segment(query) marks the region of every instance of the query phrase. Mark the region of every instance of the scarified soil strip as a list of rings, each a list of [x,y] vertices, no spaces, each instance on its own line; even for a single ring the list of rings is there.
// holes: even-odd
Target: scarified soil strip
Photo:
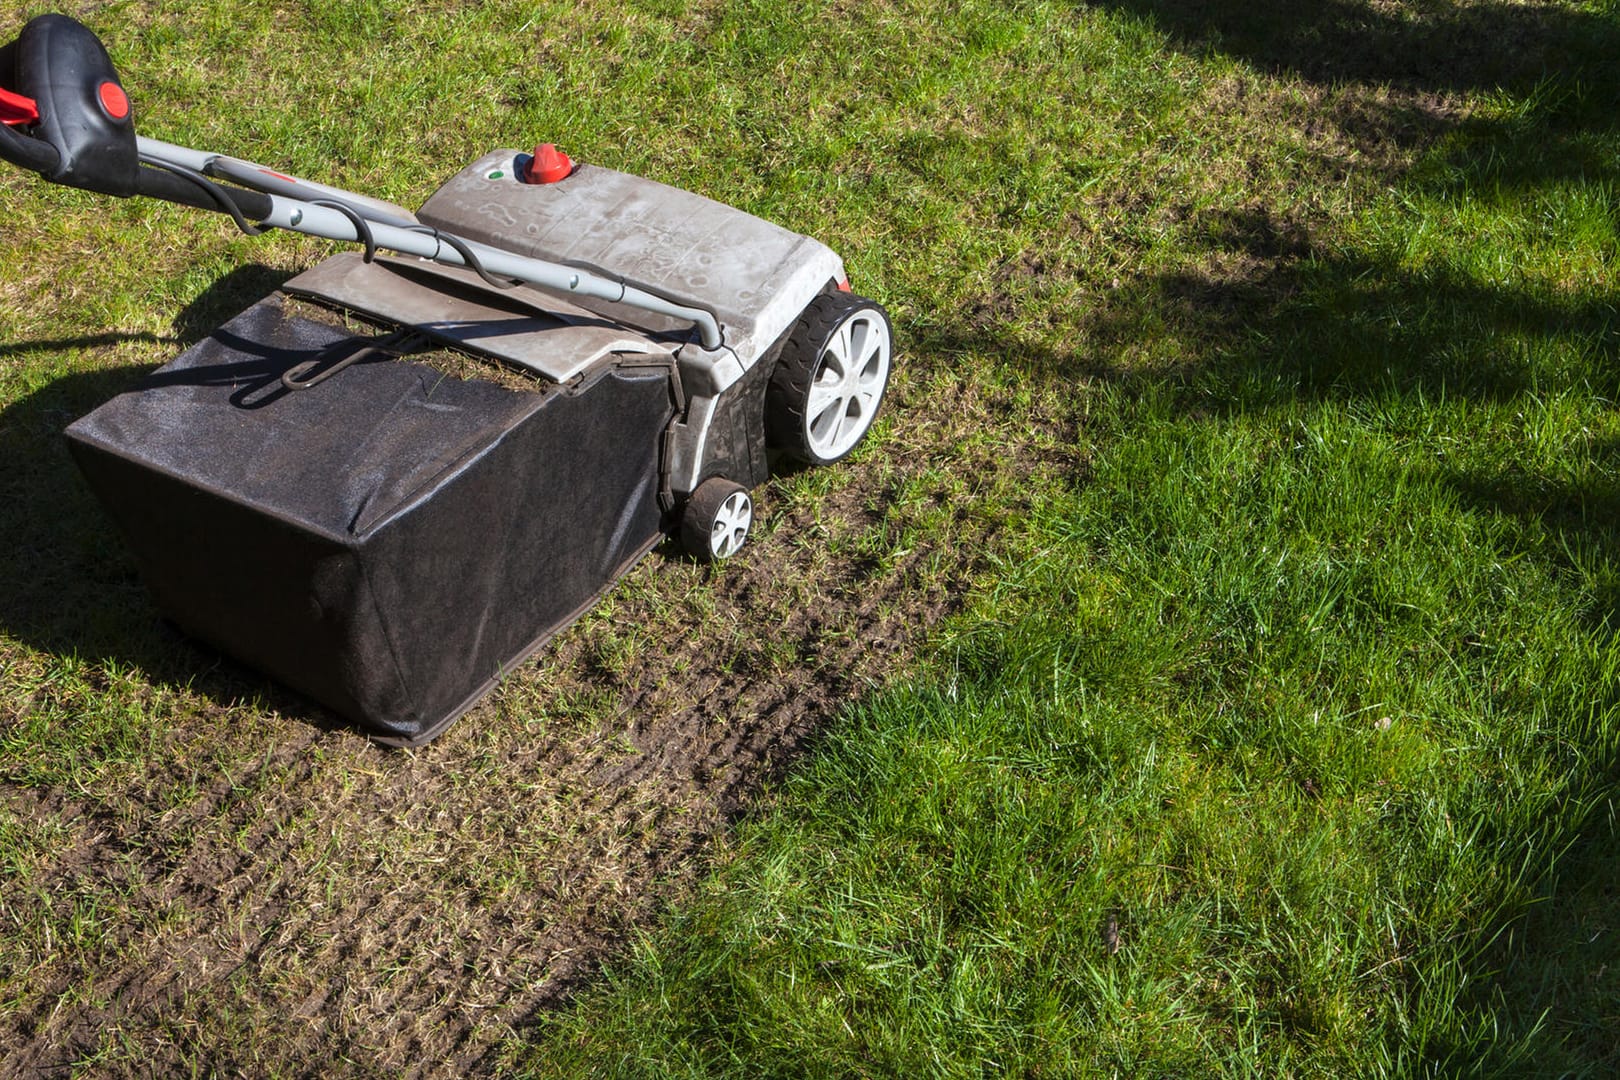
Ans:
[[[244,705],[200,703],[167,734],[175,752],[123,791],[95,796],[0,787],[6,810],[20,818],[61,821],[72,838],[24,889],[5,896],[4,917],[25,925],[62,926],[93,896],[103,930],[88,942],[42,946],[22,964],[31,992],[0,1024],[0,1073],[47,1076],[77,1060],[96,1072],[165,1074],[190,1066],[226,1073],[458,1075],[487,1065],[501,1039],[559,1002],[701,875],[720,835],[840,709],[906,670],[929,629],[955,609],[992,548],[999,523],[974,512],[976,494],[994,489],[1001,509],[1031,469],[1074,467],[1072,441],[1033,431],[1026,414],[975,389],[924,394],[895,387],[896,429],[873,454],[827,473],[825,485],[775,482],[760,495],[766,531],[717,572],[659,553],[647,558],[601,606],[426,750],[388,752],[310,713],[240,724]]]

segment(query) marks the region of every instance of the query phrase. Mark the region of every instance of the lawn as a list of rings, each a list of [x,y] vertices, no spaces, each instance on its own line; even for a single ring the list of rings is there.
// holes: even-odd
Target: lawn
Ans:
[[[1620,662],[1620,333],[1613,269],[1620,226],[1620,8],[1609,2],[1176,0],[862,5],[308,3],[67,5],[107,41],[148,135],[221,150],[414,206],[462,162],[493,146],[552,140],[585,159],[693,189],[828,241],[895,317],[901,360],[886,418],[851,464],[779,476],[760,492],[763,534],[716,571],[655,553],[597,609],[433,745],[385,752],[299,698],[166,630],[62,448],[59,429],[330,249],[295,237],[240,238],[224,219],[0,179],[0,678],[0,1072],[290,1075],[1611,1075],[1620,1069],[1620,875],[1612,867]]]

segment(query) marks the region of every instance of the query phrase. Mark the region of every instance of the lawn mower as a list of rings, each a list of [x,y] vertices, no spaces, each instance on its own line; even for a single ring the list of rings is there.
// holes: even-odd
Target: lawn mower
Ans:
[[[384,742],[412,746],[432,739],[670,534],[699,560],[727,559],[744,543],[755,515],[750,493],[782,459],[825,466],[848,456],[873,426],[892,366],[892,324],[881,305],[851,293],[841,259],[824,244],[690,192],[571,159],[553,145],[490,152],[456,173],[415,212],[222,154],[201,152],[135,134],[132,105],[101,41],[74,19],[44,14],[0,50],[0,157],[49,181],[118,197],[142,195],[226,215],[250,235],[273,227],[359,245],[301,273],[134,386],[68,427],[69,446],[90,487],[120,529],[160,610],[183,630],[317,700]],[[459,377],[428,356],[474,357],[525,378]]]

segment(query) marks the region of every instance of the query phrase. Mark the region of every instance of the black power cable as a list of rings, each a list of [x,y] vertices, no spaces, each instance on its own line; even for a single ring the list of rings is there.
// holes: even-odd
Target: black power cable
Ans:
[[[158,169],[172,174],[190,182],[205,192],[218,209],[231,217],[241,232],[249,236],[257,236],[266,231],[249,223],[241,209],[227,189],[195,170],[145,154],[139,154],[139,160],[142,165]]]
[[[356,231],[356,237],[364,246],[363,262],[370,263],[376,258],[377,246],[373,233],[367,221],[355,208],[341,201],[326,199],[307,200],[309,205],[331,209],[341,214],[347,218]]]
[[[456,251],[468,267],[477,273],[480,278],[493,287],[504,290],[513,288],[522,283],[517,279],[505,279],[497,277],[488,272],[467,242],[461,238],[429,226],[420,225],[411,227],[409,231],[429,236]]]

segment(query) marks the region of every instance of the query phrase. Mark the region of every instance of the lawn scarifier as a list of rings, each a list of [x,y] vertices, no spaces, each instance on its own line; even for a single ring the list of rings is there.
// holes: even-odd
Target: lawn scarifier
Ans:
[[[375,334],[289,312],[281,293],[261,301],[144,382],[68,428],[72,450],[93,489],[125,534],[158,604],[180,627],[306,694],[394,745],[418,745],[435,737],[529,655],[579,616],[667,533],[701,561],[730,557],[745,541],[754,517],[750,490],[770,477],[773,454],[818,467],[844,459],[870,431],[889,381],[893,330],[882,306],[852,293],[840,257],[825,245],[695,194],[570,159],[552,145],[487,153],[454,176],[416,212],[234,158],[137,136],[130,102],[104,46],[87,27],[62,15],[34,18],[0,55],[0,156],[55,183],[122,197],[142,195],[229,215],[246,234],[273,227],[363,245],[364,254],[339,254],[284,285],[285,293],[379,321]],[[434,345],[463,349],[541,377],[535,390],[518,393],[485,380],[456,380],[407,358]]]

